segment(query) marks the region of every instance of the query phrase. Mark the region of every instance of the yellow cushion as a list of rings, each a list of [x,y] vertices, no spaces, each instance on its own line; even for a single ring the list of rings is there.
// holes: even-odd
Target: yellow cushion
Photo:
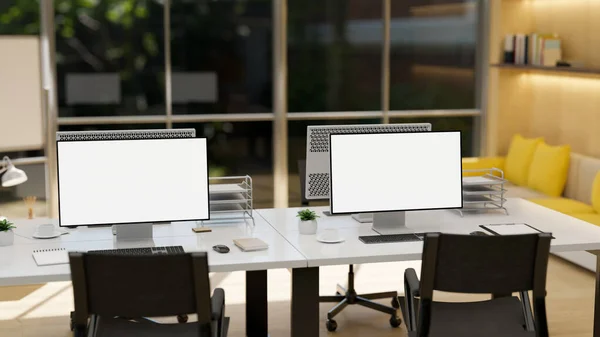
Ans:
[[[570,215],[581,220],[591,223],[595,225],[600,226],[600,214],[596,213],[589,213],[585,214],[572,214]]]
[[[533,157],[529,170],[528,183],[528,187],[554,197],[559,197],[563,192],[567,180],[570,158],[570,146],[550,146],[542,142],[538,146]]]
[[[592,201],[592,205],[596,212],[600,213],[600,170],[596,175],[593,183],[592,192],[592,197],[591,195]]]
[[[572,199],[564,198],[559,198],[532,199],[528,200],[542,206],[552,209],[559,212],[568,214],[581,213],[595,213],[593,207],[582,202]]]
[[[504,163],[504,157],[483,157],[479,158],[475,157],[471,157],[467,158],[462,158],[462,170],[480,170],[484,169],[497,168],[503,171]],[[481,173],[475,172],[463,172],[463,176],[476,176],[481,175]]]
[[[527,139],[518,134],[513,137],[507,156],[505,160],[504,167],[505,178],[517,185],[523,186],[527,185],[530,165],[535,151],[538,145],[543,142],[543,138]]]

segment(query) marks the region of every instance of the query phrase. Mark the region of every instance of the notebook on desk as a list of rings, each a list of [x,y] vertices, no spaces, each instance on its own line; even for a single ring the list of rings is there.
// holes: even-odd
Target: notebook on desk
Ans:
[[[234,244],[244,251],[246,252],[251,251],[264,250],[268,248],[268,244],[261,240],[257,238],[241,238],[239,239],[234,239]]]
[[[35,261],[38,266],[54,265],[61,264],[68,264],[69,262],[68,252],[63,248],[58,248],[56,249],[34,250],[32,255]]]

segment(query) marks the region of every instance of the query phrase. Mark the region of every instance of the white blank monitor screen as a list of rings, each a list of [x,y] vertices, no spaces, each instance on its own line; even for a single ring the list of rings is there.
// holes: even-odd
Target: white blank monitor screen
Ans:
[[[396,133],[380,134],[332,134],[330,146],[331,166],[331,214],[395,211],[462,208],[462,198],[461,133],[457,132]]]
[[[59,204],[59,226],[101,225],[194,220],[209,220],[209,200],[206,138],[187,138],[182,139],[101,140],[97,141],[57,141]]]

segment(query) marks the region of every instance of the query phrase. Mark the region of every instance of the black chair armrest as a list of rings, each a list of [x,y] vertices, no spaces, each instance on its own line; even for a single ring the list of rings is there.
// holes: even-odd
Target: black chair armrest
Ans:
[[[419,296],[420,283],[415,270],[412,268],[410,268],[405,270],[405,285],[409,288],[405,290],[406,295],[417,296]]]
[[[213,293],[211,298],[212,314],[213,320],[216,321],[217,327],[216,335],[220,337],[223,335],[225,320],[225,294],[223,288],[216,288]]]

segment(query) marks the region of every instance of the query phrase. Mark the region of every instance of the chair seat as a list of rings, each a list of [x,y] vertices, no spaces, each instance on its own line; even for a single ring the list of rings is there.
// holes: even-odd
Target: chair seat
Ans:
[[[487,301],[462,303],[437,302],[433,302],[432,307],[431,320],[431,329],[429,337],[445,337],[449,336],[458,337],[534,337],[536,332],[529,332],[524,329],[525,320],[521,303],[517,297],[506,297]]]
[[[135,322],[116,318],[106,318],[100,317],[97,321],[97,332],[95,337],[168,337],[172,336],[185,337],[204,337],[204,335],[199,335],[197,323],[161,324],[148,321]],[[228,325],[229,321],[226,317],[224,331],[223,336],[227,336]],[[205,337],[212,337],[207,335]]]

